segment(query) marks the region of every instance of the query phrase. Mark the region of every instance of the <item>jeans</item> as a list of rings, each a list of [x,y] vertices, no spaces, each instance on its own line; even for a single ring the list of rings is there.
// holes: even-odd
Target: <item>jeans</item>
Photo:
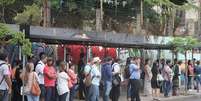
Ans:
[[[163,82],[164,94],[165,97],[169,96],[169,93],[171,89],[171,82],[169,81],[164,80],[166,81]]]
[[[73,101],[77,91],[78,85],[74,85],[70,90],[70,94],[69,101]]]
[[[39,101],[39,96],[35,96],[30,94],[29,95],[25,95],[27,96],[27,100],[30,101]]]
[[[201,84],[201,77],[199,76],[197,76],[195,77],[196,81],[196,88],[199,93],[199,88]]]
[[[9,97],[8,90],[0,90],[0,101],[8,101],[9,99]]]
[[[192,89],[193,77],[192,76],[188,76],[188,81],[187,86],[188,84],[187,89]]]
[[[140,98],[140,86],[141,88],[140,80],[132,79],[131,82],[131,101],[141,101]]]
[[[87,101],[99,101],[99,86],[97,85],[92,84],[89,89],[89,91]]]
[[[67,95],[68,93],[67,92],[61,95],[59,95],[59,101],[66,101]]]
[[[104,90],[103,101],[109,101],[109,95],[112,88],[112,82],[110,81],[105,81],[104,84]]]
[[[46,91],[45,97],[45,101],[55,101],[55,94],[56,96],[55,91],[55,87],[45,87]]]

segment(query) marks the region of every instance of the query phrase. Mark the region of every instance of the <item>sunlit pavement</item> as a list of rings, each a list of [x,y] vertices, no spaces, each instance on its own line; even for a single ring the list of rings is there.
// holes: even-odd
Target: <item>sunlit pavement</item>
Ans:
[[[198,93],[194,90],[191,91],[187,91],[189,92],[185,95],[173,96],[171,96],[166,98],[164,97],[163,97],[162,93],[159,99],[162,101],[201,101],[201,92],[199,93]],[[141,96],[141,101],[153,101],[153,98],[151,97],[147,97]],[[121,94],[119,101],[128,101],[125,94]],[[74,100],[77,101],[85,101],[83,100]],[[100,98],[100,101],[102,101],[102,98]]]

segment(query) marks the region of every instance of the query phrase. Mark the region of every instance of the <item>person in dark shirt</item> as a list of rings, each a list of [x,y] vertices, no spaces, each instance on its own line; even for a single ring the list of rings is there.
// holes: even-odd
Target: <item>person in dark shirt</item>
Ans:
[[[197,66],[195,66],[195,76],[196,84],[197,92],[199,92],[199,88],[201,84],[201,68],[200,61],[197,61]]]
[[[107,57],[105,60],[105,62],[102,66],[101,72],[103,83],[104,81],[104,90],[103,101],[109,101],[109,95],[112,88],[112,67],[111,66],[112,62],[112,58],[111,57]]]

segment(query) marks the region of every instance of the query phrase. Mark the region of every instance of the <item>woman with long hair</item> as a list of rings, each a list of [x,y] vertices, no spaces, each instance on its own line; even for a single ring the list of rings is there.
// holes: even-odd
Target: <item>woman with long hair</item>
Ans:
[[[27,97],[27,100],[30,101],[39,101],[39,96],[36,96],[31,93],[31,90],[33,82],[38,82],[38,78],[37,74],[33,71],[34,69],[34,65],[31,61],[30,63],[27,63],[25,71],[22,73],[21,78],[23,80],[25,87],[24,88],[24,92]]]
[[[160,100],[158,99],[160,92],[160,81],[157,80],[157,77],[159,73],[159,60],[156,60],[153,64],[153,66],[151,70],[152,72],[152,76],[153,74],[151,81],[152,92],[153,96],[152,94],[153,97],[153,100]]]
[[[66,72],[67,66],[65,62],[63,60],[61,63],[60,61],[59,67],[59,71],[57,81],[57,90],[59,97],[59,101],[69,101],[67,98],[69,91],[68,83],[69,77]]]
[[[145,96],[151,96],[152,92],[151,91],[151,85],[152,73],[150,65],[150,61],[151,60],[147,59],[145,61],[144,71],[145,75],[144,78],[145,76],[144,81],[144,90]]]

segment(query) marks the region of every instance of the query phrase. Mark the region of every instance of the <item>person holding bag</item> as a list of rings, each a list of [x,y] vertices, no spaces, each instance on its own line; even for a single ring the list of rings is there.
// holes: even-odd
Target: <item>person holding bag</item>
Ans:
[[[23,91],[26,96],[27,96],[27,100],[30,101],[39,101],[39,96],[41,91],[40,90],[38,82],[38,78],[37,74],[33,71],[34,69],[34,64],[32,63],[27,63],[25,71],[22,73],[21,78],[24,83],[25,87],[24,85],[24,91]]]
[[[121,80],[120,73],[121,75],[120,65],[120,61],[122,60],[118,59],[116,59],[115,58],[114,63],[112,66],[112,75],[113,73],[112,87],[110,94],[110,97],[112,101],[118,101],[120,96],[120,90]]]

